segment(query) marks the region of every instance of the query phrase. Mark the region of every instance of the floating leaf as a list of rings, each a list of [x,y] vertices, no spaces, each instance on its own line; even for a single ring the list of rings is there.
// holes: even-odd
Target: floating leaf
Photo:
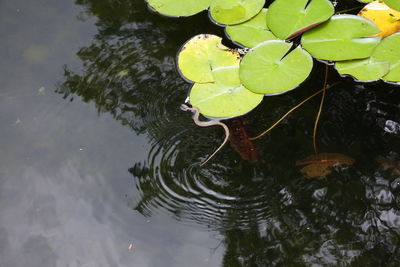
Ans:
[[[356,79],[364,81],[372,81],[381,78],[384,80],[392,82],[400,82],[400,33],[396,33],[382,40],[376,48],[370,58],[358,60],[339,62],[336,63],[336,68],[340,74],[348,74],[354,76]]]
[[[375,50],[372,56],[375,62],[383,62],[385,61],[390,63],[390,68],[389,73],[385,75],[382,79],[386,81],[395,82],[400,82],[400,33],[396,33],[382,40],[382,41],[379,45]]]
[[[288,52],[293,45],[282,40],[271,40],[260,44],[255,47],[244,56],[240,65],[240,79],[244,86],[255,93],[270,94],[278,94],[283,93],[296,87],[308,77],[313,65],[313,61],[311,56],[299,46],[289,53]]]
[[[362,17],[353,15],[335,15],[328,21],[308,31],[303,34],[301,42],[303,46],[310,54],[319,59],[326,60],[332,60],[336,61],[345,60],[366,58],[370,56],[377,45],[380,41],[380,37],[366,37],[380,32],[374,23]]]
[[[334,8],[331,2],[327,0],[275,0],[269,7],[269,11],[267,17],[267,24],[271,31],[278,37],[282,39],[286,39],[299,34],[329,19],[334,13]]]
[[[258,14],[261,10],[265,4],[265,0],[213,0],[211,3],[210,9],[209,11],[212,19],[218,23],[227,25],[238,24],[246,21]]]
[[[278,39],[273,34],[267,27],[266,22],[267,9],[263,9],[258,15],[251,19],[241,24],[229,26],[226,27],[226,32],[229,38],[233,40],[234,42],[246,47],[253,47],[262,42],[269,40]]]
[[[350,75],[360,81],[375,81],[381,78],[389,72],[390,66],[390,62],[377,62],[372,58],[366,58],[368,59],[363,59],[346,61],[336,62],[335,67],[340,74],[345,75]]]
[[[376,24],[380,31],[379,33],[374,36],[379,36],[386,37],[392,34],[400,31],[400,12],[392,9],[388,7],[385,3],[381,3],[378,1],[374,1],[363,8],[358,14],[358,15],[366,18],[372,21]]]
[[[174,0],[147,0],[148,3],[153,9],[162,14],[170,16],[187,16],[195,14],[200,12],[206,9],[210,6],[212,0],[182,0],[178,1]]]
[[[178,66],[180,73],[187,79],[199,83],[205,83],[214,81],[211,71],[215,68],[223,66],[239,65],[240,57],[237,51],[231,50],[221,44],[221,38],[217,36],[208,34],[201,34],[194,37],[184,44],[178,54]]]
[[[239,77],[239,66],[230,66],[213,69],[211,73],[215,82],[203,84],[194,84],[190,92],[189,99],[192,106],[197,107],[203,115],[214,117],[233,117],[242,115],[250,111],[258,105],[263,100],[263,95],[254,93],[245,88],[240,82]]]
[[[345,155],[337,153],[322,153],[310,156],[305,159],[297,161],[296,166],[308,165],[299,170],[309,178],[322,178],[331,173],[333,167],[340,166],[350,166],[354,164],[354,159]]]
[[[400,1],[398,0],[384,0],[384,1],[387,5],[393,9],[398,10],[400,11]]]

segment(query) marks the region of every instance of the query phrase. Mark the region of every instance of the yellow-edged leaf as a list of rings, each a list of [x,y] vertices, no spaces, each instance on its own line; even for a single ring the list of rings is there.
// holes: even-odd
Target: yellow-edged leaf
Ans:
[[[381,32],[372,36],[377,36],[386,37],[400,31],[400,12],[390,8],[384,2],[375,1],[369,4],[368,4],[360,11],[358,15],[368,19],[372,21],[376,24],[380,31]]]

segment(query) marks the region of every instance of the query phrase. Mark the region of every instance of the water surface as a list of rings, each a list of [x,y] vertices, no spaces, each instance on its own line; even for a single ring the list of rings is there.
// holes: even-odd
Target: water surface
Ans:
[[[400,262],[399,135],[385,131],[386,120],[399,121],[399,88],[382,83],[360,84],[349,78],[340,78],[331,70],[329,83],[342,80],[341,84],[329,90],[318,133],[319,152],[342,153],[355,159],[355,164],[348,169],[337,168],[324,179],[307,179],[294,163],[312,154],[312,127],[319,104],[318,99],[311,101],[264,138],[252,144],[257,153],[252,161],[236,152],[237,144],[228,145],[210,162],[200,169],[199,164],[217,147],[224,137],[221,128],[196,128],[189,115],[178,108],[185,99],[190,86],[179,77],[175,67],[176,52],[186,40],[199,33],[212,33],[223,36],[223,29],[212,24],[204,13],[189,18],[175,19],[162,17],[148,10],[144,1],[55,1],[42,0],[31,3],[19,0],[0,2],[0,33],[2,37],[0,88],[0,230],[0,266],[308,266],[312,265],[397,266]],[[268,98],[256,110],[229,124],[237,130],[236,136],[240,140],[264,130],[288,110],[323,86],[324,65],[317,63],[309,80],[296,90],[284,95]]]

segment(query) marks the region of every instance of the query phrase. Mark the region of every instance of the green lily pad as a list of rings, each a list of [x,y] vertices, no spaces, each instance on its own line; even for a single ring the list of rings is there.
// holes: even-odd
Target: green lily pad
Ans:
[[[282,39],[286,39],[299,34],[329,19],[334,13],[334,8],[332,4],[329,0],[275,0],[269,7],[269,11],[267,17],[267,24],[271,31],[278,37]]]
[[[227,25],[238,24],[246,21],[258,14],[261,10],[265,4],[265,0],[213,0],[211,3],[209,12],[213,20],[218,23]]]
[[[212,0],[182,0],[178,1],[174,0],[147,0],[148,4],[156,11],[162,14],[170,16],[187,16],[195,14],[200,12],[206,9],[210,6]]]
[[[301,40],[303,46],[310,54],[319,59],[336,61],[356,59],[366,58],[370,56],[380,41],[381,37],[367,37],[379,32],[379,30],[373,22],[359,16],[351,15],[335,15],[328,21],[304,33]]]
[[[400,33],[397,33],[384,38],[375,50],[372,57],[376,61],[385,61],[390,63],[390,68],[389,73],[382,77],[382,80],[393,82],[400,82]]]
[[[299,46],[289,53],[288,52],[293,45],[282,40],[272,40],[262,43],[255,47],[244,56],[240,65],[240,80],[245,87],[254,92],[271,95],[283,93],[296,87],[307,78],[311,71],[313,64],[312,57],[304,50]]]
[[[400,1],[398,0],[386,0],[382,1],[385,2],[389,7],[393,9],[398,10],[400,11]]]
[[[239,66],[230,66],[228,67],[223,67],[212,70],[212,74],[215,82],[212,83],[202,84],[195,83],[190,91],[189,100],[193,107],[197,107],[203,115],[214,117],[234,117],[242,115],[254,109],[263,99],[263,95],[254,93],[245,88],[240,82],[239,77]]]
[[[251,19],[241,24],[229,26],[225,28],[226,33],[231,40],[240,45],[251,48],[262,42],[269,40],[278,39],[267,27],[266,22],[267,9],[263,9],[260,13]]]
[[[382,40],[376,48],[370,58],[358,60],[338,62],[336,64],[336,68],[340,74],[348,74],[354,76],[356,79],[364,81],[372,81],[381,78],[386,81],[393,82],[400,82],[400,33],[396,33]]]
[[[345,75],[351,75],[356,79],[360,81],[375,81],[381,78],[389,72],[390,66],[390,62],[378,62],[372,58],[354,60],[337,62],[335,65],[335,67],[340,74]]]
[[[239,65],[240,60],[240,56],[237,51],[229,49],[221,44],[221,38],[217,36],[208,34],[200,34],[192,38],[183,45],[178,54],[178,68],[183,77],[190,81],[201,83],[213,82],[214,80],[212,73],[212,69],[224,66],[230,66]]]

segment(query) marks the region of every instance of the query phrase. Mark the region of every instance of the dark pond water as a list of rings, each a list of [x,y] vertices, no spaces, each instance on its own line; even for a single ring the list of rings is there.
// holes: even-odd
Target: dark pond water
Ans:
[[[196,34],[211,33],[223,36],[223,29],[212,24],[205,13],[189,18],[173,19],[159,16],[149,11],[143,0],[120,1],[114,0],[38,1],[4,0],[0,2],[1,69],[0,84],[0,267],[39,266],[183,266],[400,266],[400,136],[395,127],[400,120],[400,88],[382,83],[360,84],[329,71],[329,83],[342,82],[328,91],[318,131],[318,148],[320,152],[341,153],[355,159],[355,164],[348,168],[336,168],[324,179],[307,179],[294,163],[312,154],[312,130],[320,99],[315,98],[290,116],[267,136],[250,144],[246,137],[255,135],[268,127],[293,106],[322,87],[325,66],[317,62],[310,79],[299,88],[285,95],[266,98],[257,109],[243,117],[229,122],[235,131],[234,140],[203,168],[198,165],[222,142],[223,134],[219,127],[199,128],[192,123],[191,115],[180,110],[179,106],[185,99],[190,86],[180,78],[175,68],[175,55],[181,44]],[[356,1],[341,1],[338,8],[357,6]]]

